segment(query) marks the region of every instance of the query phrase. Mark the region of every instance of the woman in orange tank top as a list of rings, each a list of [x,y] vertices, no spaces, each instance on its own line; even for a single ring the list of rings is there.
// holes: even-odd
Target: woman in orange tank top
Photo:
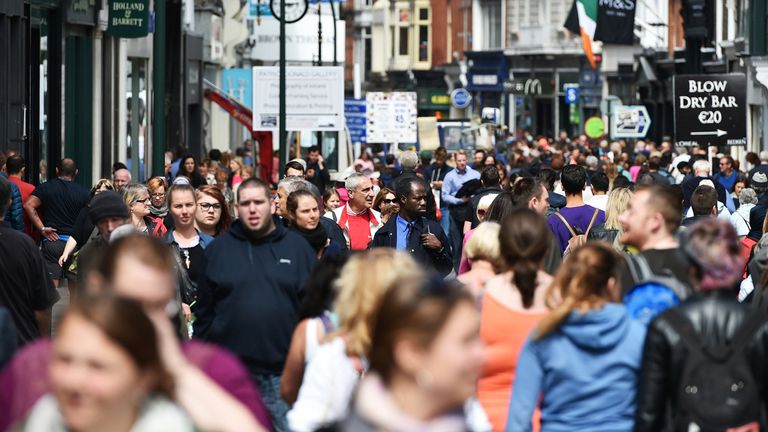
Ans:
[[[486,282],[481,302],[481,337],[487,348],[487,360],[478,383],[478,398],[495,431],[503,431],[506,423],[518,356],[530,332],[549,311],[545,305],[545,292],[553,279],[541,269],[549,246],[547,221],[539,214],[526,208],[514,210],[503,222],[499,235],[501,258],[506,271]],[[539,430],[538,415],[534,419],[534,429]]]

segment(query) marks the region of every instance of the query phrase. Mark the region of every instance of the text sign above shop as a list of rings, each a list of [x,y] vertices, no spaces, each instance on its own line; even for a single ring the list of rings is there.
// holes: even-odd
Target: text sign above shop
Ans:
[[[112,36],[122,38],[137,38],[144,37],[148,34],[149,14],[149,0],[110,0],[108,14],[108,31]]]
[[[724,74],[722,75],[683,75],[674,77],[675,137],[677,146],[718,146],[747,145],[746,124],[746,77],[742,74]]]

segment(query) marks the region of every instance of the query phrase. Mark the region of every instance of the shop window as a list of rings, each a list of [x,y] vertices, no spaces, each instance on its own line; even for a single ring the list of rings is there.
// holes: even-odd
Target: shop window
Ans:
[[[399,55],[404,56],[408,56],[408,43],[409,29],[406,27],[399,27]]]

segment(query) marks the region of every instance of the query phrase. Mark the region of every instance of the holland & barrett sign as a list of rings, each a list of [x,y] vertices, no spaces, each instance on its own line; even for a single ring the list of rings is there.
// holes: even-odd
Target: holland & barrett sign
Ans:
[[[148,33],[149,9],[149,0],[109,0],[108,32],[114,37],[129,38],[137,38],[146,36]]]

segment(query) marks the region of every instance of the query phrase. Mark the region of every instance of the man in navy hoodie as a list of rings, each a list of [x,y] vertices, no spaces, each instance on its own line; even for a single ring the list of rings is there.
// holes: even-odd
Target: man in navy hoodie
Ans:
[[[196,318],[194,325],[194,336],[217,344],[239,355],[259,387],[264,402],[270,412],[275,431],[288,431],[285,416],[288,408],[280,396],[280,377],[289,348],[292,334],[298,320],[298,310],[303,292],[303,287],[315,261],[315,253],[306,241],[299,235],[286,229],[272,213],[273,209],[268,185],[259,179],[249,178],[240,185],[237,195],[237,205],[240,218],[234,222],[229,231],[216,239],[205,250],[201,274],[198,281],[198,299],[193,308]]]

